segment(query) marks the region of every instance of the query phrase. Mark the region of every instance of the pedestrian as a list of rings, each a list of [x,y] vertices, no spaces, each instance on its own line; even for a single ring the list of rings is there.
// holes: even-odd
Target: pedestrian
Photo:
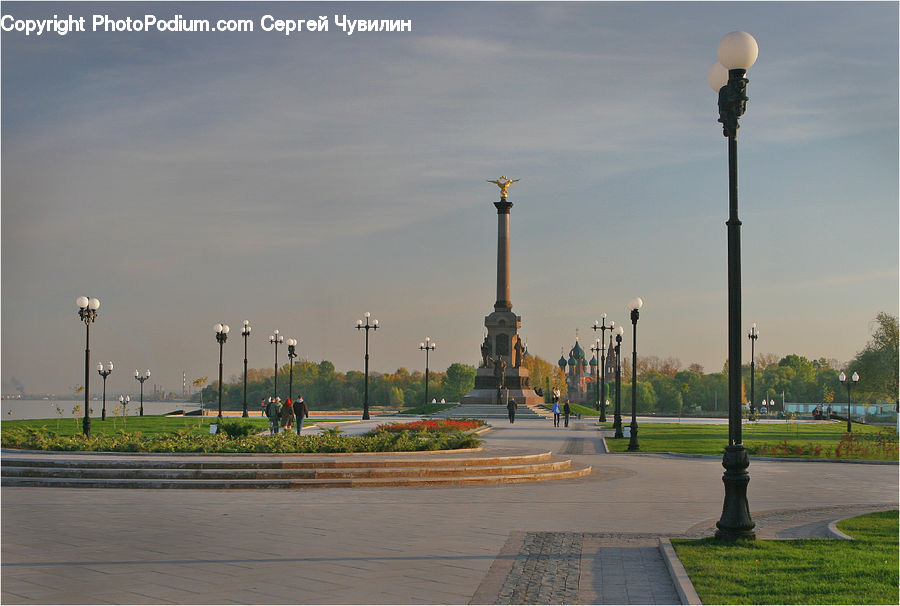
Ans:
[[[268,417],[270,424],[270,431],[273,436],[278,433],[280,421],[280,399],[274,399],[270,397],[267,404],[266,411],[266,416]]]
[[[261,408],[260,412],[261,416],[267,416],[267,400],[264,398],[262,398],[260,404]]]
[[[281,413],[282,421],[285,430],[291,430],[293,427],[294,417],[294,413],[291,399],[288,398],[282,407]]]
[[[513,399],[508,399],[507,407],[509,419],[510,423],[514,423],[515,416],[517,408],[517,405]]]
[[[569,427],[569,418],[571,411],[570,404],[570,400],[567,398],[563,408],[564,417],[564,421],[565,427]]]
[[[297,434],[300,435],[303,425],[303,419],[309,417],[309,410],[302,396],[298,396],[297,400],[294,404],[294,411],[297,418]]]
[[[554,401],[552,407],[553,416],[554,420],[554,427],[559,427],[560,419],[560,411],[561,413],[560,405],[558,401]]]
[[[556,403],[559,402],[559,401],[561,394],[560,390],[556,385],[552,391],[552,402]]]

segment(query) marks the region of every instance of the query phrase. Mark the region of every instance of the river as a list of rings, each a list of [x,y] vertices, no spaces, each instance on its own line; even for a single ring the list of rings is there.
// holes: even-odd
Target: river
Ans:
[[[41,400],[5,399],[0,402],[0,408],[3,420],[16,419],[38,419],[42,418],[53,419],[61,418],[66,419],[72,419],[74,406],[80,406],[78,417],[83,417],[83,408],[84,402],[83,398],[77,401],[73,399],[53,400]],[[163,414],[177,410],[191,411],[200,409],[199,403],[191,402],[170,402],[144,401],[144,413],[148,415],[156,415]],[[133,398],[126,408],[128,416],[135,416],[140,414],[140,402]],[[119,403],[117,398],[113,399],[108,398],[106,403],[107,417],[112,416]],[[101,417],[102,400],[91,400],[92,417]],[[61,409],[61,415],[57,409]]]

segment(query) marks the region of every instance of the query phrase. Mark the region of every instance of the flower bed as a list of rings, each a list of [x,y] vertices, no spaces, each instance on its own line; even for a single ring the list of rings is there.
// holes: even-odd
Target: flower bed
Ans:
[[[479,428],[486,425],[483,421],[475,419],[440,419],[436,420],[425,420],[403,423],[393,423],[380,425],[376,427],[375,432],[381,431],[393,433],[399,433],[407,431],[414,432],[443,433],[455,432],[459,431],[464,432]]]
[[[86,438],[82,435],[61,436],[51,431],[28,428],[3,431],[2,446],[6,448],[55,451],[140,452],[183,453],[326,453],[423,451],[474,448],[481,444],[476,436],[458,431],[425,433],[404,431],[398,433],[382,431],[356,436],[342,436],[336,431],[318,435],[298,435],[292,432],[283,432],[276,435],[251,435],[230,437],[223,433],[216,435],[199,435],[177,430],[174,435],[148,435],[120,431],[117,435]]]

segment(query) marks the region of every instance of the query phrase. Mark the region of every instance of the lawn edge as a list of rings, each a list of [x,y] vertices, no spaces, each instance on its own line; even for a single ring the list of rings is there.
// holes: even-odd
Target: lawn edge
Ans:
[[[702,603],[694,587],[686,570],[677,555],[673,547],[669,538],[663,537],[658,538],[658,547],[666,566],[674,586],[679,596],[681,604],[690,605],[701,605]]]

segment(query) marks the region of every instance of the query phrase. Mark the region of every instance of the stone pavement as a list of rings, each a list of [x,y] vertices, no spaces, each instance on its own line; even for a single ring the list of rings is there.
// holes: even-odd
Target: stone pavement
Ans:
[[[463,604],[468,603],[675,603],[655,560],[657,537],[708,536],[721,512],[723,494],[721,461],[646,454],[604,454],[595,425],[575,422],[568,428],[554,428],[548,420],[496,424],[497,429],[485,435],[491,445],[551,450],[595,469],[584,479],[512,485],[303,490],[147,490],[3,488],[0,504],[1,600],[4,604],[177,603]],[[819,532],[828,521],[876,509],[897,508],[898,466],[751,460],[748,498],[759,536],[787,537]]]

